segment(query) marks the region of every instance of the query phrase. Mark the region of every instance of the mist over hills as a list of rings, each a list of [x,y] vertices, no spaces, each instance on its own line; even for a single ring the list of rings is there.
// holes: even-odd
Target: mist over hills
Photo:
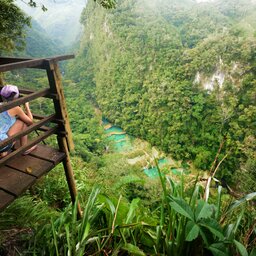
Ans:
[[[61,44],[57,41],[52,39],[40,25],[39,23],[34,20],[32,20],[32,24],[31,28],[27,28],[26,37],[26,47],[24,52],[23,53],[19,53],[20,55],[35,57],[43,57],[59,55],[63,53],[64,52],[64,48],[62,44]]]
[[[47,9],[47,12],[43,12],[40,7],[40,2],[37,8],[32,8],[27,5],[21,1],[17,1],[17,4],[30,16],[39,23],[42,28],[44,28],[47,33],[53,40],[57,40],[61,42],[65,46],[69,45],[79,40],[79,36],[81,32],[82,27],[79,21],[81,13],[86,4],[86,0],[47,0],[42,2]]]

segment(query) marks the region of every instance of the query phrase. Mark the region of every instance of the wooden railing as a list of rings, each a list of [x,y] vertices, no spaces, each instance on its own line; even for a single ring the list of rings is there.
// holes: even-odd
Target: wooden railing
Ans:
[[[65,135],[62,130],[59,124],[63,124],[63,120],[58,120],[56,113],[48,116],[42,117],[39,121],[32,124],[22,131],[17,133],[14,135],[0,142],[0,148],[4,147],[18,140],[22,137],[31,133],[34,131],[39,130],[43,131],[43,134],[34,139],[29,141],[27,144],[20,147],[2,159],[0,159],[0,166],[2,165],[11,158],[26,151],[26,150],[39,143],[54,133],[59,135]],[[38,92],[35,92],[28,95],[20,98],[16,100],[6,103],[0,105],[0,113],[7,110],[25,103],[25,102],[29,102],[40,97],[52,97],[50,89],[45,89]],[[50,123],[54,123],[54,127],[49,128],[43,127]],[[35,120],[38,117],[35,115]]]
[[[34,59],[22,58],[18,58],[0,57],[0,73],[19,69],[32,68],[41,69],[45,70],[48,78],[49,86],[48,88],[37,91],[32,91],[27,89],[19,88],[21,97],[10,102],[1,104],[0,107],[0,113],[12,108],[42,97],[52,99],[54,107],[53,113],[47,116],[41,116],[33,113],[34,119],[37,121],[22,131],[0,142],[0,146],[1,148],[20,139],[20,138],[33,132],[39,130],[41,134],[28,141],[27,145],[22,145],[0,160],[0,167],[6,163],[9,160],[21,154],[33,146],[43,141],[54,134],[56,134],[59,148],[59,151],[64,152],[66,156],[63,163],[72,201],[75,202],[77,193],[76,190],[75,182],[69,156],[69,151],[73,149],[74,147],[64,95],[61,79],[61,75],[58,64],[58,61],[74,58],[74,55],[67,55],[63,56],[58,56],[51,58]],[[81,211],[79,207],[79,212],[81,216]],[[0,88],[1,89],[3,85],[1,85]]]

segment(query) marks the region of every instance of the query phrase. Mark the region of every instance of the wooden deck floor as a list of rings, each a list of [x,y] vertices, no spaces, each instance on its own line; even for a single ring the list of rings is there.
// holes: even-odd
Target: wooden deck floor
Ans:
[[[60,162],[65,158],[65,153],[60,152],[57,150],[44,145],[38,145],[38,148],[29,154],[25,156],[21,155],[9,160],[4,166],[0,167],[0,212],[5,208],[14,200],[29,188],[42,176],[48,172]]]

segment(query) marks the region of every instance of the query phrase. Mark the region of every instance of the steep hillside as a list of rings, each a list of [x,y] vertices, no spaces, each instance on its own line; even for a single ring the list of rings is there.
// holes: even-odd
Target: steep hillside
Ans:
[[[46,0],[48,1],[43,1],[44,7],[45,5],[48,11],[44,12],[39,8],[32,8],[27,5],[22,1],[18,1],[17,3],[24,11],[41,25],[53,40],[59,40],[62,44],[67,46],[76,41],[79,36],[81,32],[81,24],[79,23],[79,19],[83,8],[86,4],[86,0],[60,0],[56,1],[50,0]],[[40,2],[37,3],[40,5]]]
[[[23,53],[19,52],[19,56],[43,57],[58,55],[62,54],[64,51],[64,46],[59,42],[53,41],[49,36],[48,37],[46,32],[36,21],[32,20],[31,28],[27,28],[26,35],[26,47]]]
[[[74,78],[88,88],[96,88],[92,94],[107,118],[124,128],[127,132],[145,139],[171,153],[178,159],[192,159],[198,168],[209,169],[221,143],[225,141],[219,160],[227,156],[221,167],[222,175],[227,176],[232,172],[244,169],[251,174],[255,172],[255,123],[256,118],[255,93],[256,43],[255,34],[256,4],[252,1],[249,6],[247,1],[221,0],[204,3],[197,3],[191,0],[175,1],[160,0],[156,1],[145,1],[124,0],[119,2],[117,9],[110,11],[105,11],[97,7],[91,0],[81,17],[85,29],[78,57],[70,72]]]

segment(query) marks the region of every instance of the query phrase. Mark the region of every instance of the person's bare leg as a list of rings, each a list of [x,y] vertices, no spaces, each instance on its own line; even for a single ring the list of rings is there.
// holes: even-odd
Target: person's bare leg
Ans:
[[[7,152],[4,152],[0,153],[0,159],[4,157],[9,153]]]
[[[10,128],[8,132],[8,136],[11,136],[15,134],[24,130],[27,126],[25,123],[20,120],[17,120],[11,128]],[[27,136],[26,134],[25,136],[21,137],[20,140],[20,146],[22,146],[26,145],[28,141]],[[37,148],[37,145],[35,145],[25,151],[23,154],[23,155],[27,155],[28,154]]]
[[[16,121],[13,126],[9,129],[8,134],[8,136],[11,136],[18,133],[19,132],[23,131],[27,126],[24,122],[20,120],[16,120]],[[22,146],[26,144],[27,144],[27,135],[20,138],[20,146]]]
[[[8,134],[9,137],[25,129],[26,128],[26,124],[20,120],[16,120],[16,121],[13,126],[9,129]],[[27,143],[27,136],[25,136],[20,139],[21,146],[22,145],[23,145]],[[0,153],[0,158],[2,158],[6,156],[10,152],[4,152]],[[13,146],[15,143],[14,141]]]

